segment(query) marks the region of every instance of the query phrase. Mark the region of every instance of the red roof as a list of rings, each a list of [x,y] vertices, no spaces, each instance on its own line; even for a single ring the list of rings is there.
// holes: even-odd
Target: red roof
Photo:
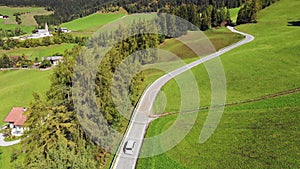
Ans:
[[[27,118],[24,114],[23,116],[24,108],[16,107],[18,108],[12,108],[12,109],[7,116],[4,121],[5,122],[9,122],[14,123],[14,125],[20,126],[24,124]]]

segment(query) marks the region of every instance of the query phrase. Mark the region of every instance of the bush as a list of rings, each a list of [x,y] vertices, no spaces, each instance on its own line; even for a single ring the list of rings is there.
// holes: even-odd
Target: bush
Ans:
[[[40,68],[44,68],[42,69],[49,67],[51,67],[51,62],[48,60],[43,60],[40,66],[38,67]]]

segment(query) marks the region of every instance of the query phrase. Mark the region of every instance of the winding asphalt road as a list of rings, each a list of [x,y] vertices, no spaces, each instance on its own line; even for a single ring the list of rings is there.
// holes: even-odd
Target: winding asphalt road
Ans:
[[[111,169],[134,169],[136,165],[137,160],[139,156],[139,154],[148,125],[152,119],[148,116],[151,114],[151,109],[156,97],[162,86],[166,85],[165,84],[176,76],[188,70],[205,62],[215,58],[235,48],[247,43],[251,42],[255,38],[253,36],[236,30],[232,27],[226,27],[231,31],[239,34],[244,35],[244,39],[236,43],[198,60],[175,70],[161,77],[157,80],[149,87],[146,89],[140,99],[137,107],[133,113],[129,126],[126,131],[112,164]],[[130,155],[124,154],[123,149],[125,142],[130,139],[135,141],[136,143],[134,150],[134,154]]]

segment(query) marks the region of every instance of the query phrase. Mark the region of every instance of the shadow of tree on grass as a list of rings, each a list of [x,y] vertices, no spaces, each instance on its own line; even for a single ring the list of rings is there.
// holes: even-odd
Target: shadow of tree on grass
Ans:
[[[300,26],[300,21],[290,21],[292,22],[288,22],[288,26]]]

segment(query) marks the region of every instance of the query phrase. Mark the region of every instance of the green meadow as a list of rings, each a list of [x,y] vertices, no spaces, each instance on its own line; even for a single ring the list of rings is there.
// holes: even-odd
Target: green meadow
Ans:
[[[24,154],[21,153],[22,149],[21,145],[19,144],[16,145],[7,147],[0,147],[0,168],[3,169],[12,169],[17,168],[17,163],[20,163],[24,158]],[[11,155],[16,154],[20,154],[17,159],[12,161]]]
[[[222,28],[209,30],[203,32],[203,36],[207,36],[206,37],[212,44],[214,46],[215,50],[218,50],[236,42],[237,42],[243,38],[242,36],[237,34],[233,33],[226,28],[224,27],[220,27]],[[168,51],[174,54],[180,58],[183,59],[193,58],[197,57],[194,53],[189,47],[182,43],[178,40],[173,38],[174,39],[168,39],[163,43],[159,46],[160,49]],[[192,36],[191,32],[188,32],[187,36]]]
[[[7,30],[13,30],[17,27],[20,27],[23,31],[27,33],[31,33],[35,28],[37,25],[37,24],[33,16],[38,15],[48,15],[52,13],[48,11],[43,8],[39,7],[14,7],[0,6],[0,14],[7,15],[9,16],[9,19],[5,20],[1,19],[0,22],[0,28]],[[26,13],[22,15],[21,16],[22,25],[18,25],[15,20],[15,16],[12,15],[17,12]]]
[[[80,34],[89,35],[95,32],[102,26],[108,23],[118,19],[126,15],[124,14],[104,14],[96,13],[88,16],[71,21],[60,25],[61,27],[65,27],[73,31],[76,35],[76,33]]]
[[[86,17],[75,20],[61,25],[62,27],[66,27],[71,30],[72,30],[75,36],[89,36],[93,34],[96,30],[102,26],[123,16],[126,14],[102,14],[96,13]],[[0,50],[0,55],[6,54],[11,55],[17,55],[19,56],[23,54],[31,59],[38,58],[40,61],[43,56],[51,56],[55,54],[63,54],[65,50],[70,49],[76,45],[74,44],[62,44],[58,45],[44,46],[32,48],[19,48],[8,50]],[[0,13],[11,15],[17,11],[15,10],[20,10],[21,12],[25,12],[29,11],[30,13],[22,15],[22,17],[30,17],[27,15],[32,15],[43,14],[43,8],[33,8],[29,7],[23,8],[15,8],[0,6]],[[13,24],[5,24],[0,22],[0,28],[6,29],[10,29],[14,30],[17,26],[22,28],[22,30],[30,34],[32,30],[35,29],[35,26],[26,26],[22,23],[21,25]],[[30,21],[28,18],[27,22],[33,23],[32,25],[37,22]]]
[[[30,48],[19,48],[8,50],[0,50],[0,55],[7,54],[11,56],[15,56],[13,55],[19,56],[23,55],[23,54],[33,60],[37,57],[40,61],[44,56],[51,56],[55,54],[59,54],[61,55],[63,54],[65,50],[73,48],[76,45],[74,44],[61,44],[59,45],[41,46],[40,47]]]
[[[35,92],[40,94],[44,94],[48,90],[50,86],[50,80],[49,78],[52,71],[50,70],[45,71],[33,70],[15,70],[11,71],[0,71],[0,127],[4,124],[3,120],[10,111],[12,107],[25,107],[29,105],[33,98],[32,94]],[[0,147],[0,168],[7,169],[14,168],[15,162],[10,160],[13,153],[21,153],[22,149],[20,145],[15,145],[8,147]],[[23,155],[19,155],[17,161],[22,161]]]
[[[299,115],[300,107],[299,103],[300,97],[299,92],[289,95],[236,106],[226,107],[219,125],[217,129],[209,140],[203,144],[198,143],[201,129],[207,116],[207,111],[201,111],[193,128],[185,139],[174,148],[166,153],[154,157],[138,160],[138,168],[198,168],[297,168],[300,163],[299,157],[300,131]],[[299,65],[300,43],[300,29],[296,26],[289,26],[291,22],[299,22],[300,14],[298,10],[300,6],[300,1],[294,0],[282,0],[259,12],[257,24],[247,24],[236,27],[237,29],[255,36],[254,41],[237,48],[221,56],[227,83],[227,103],[237,102],[295,88],[300,87],[300,69]],[[163,87],[156,101],[154,106],[159,107],[161,103],[167,101],[165,112],[175,112],[179,110],[181,99],[179,86],[173,79]],[[204,66],[200,65],[192,70],[196,78],[200,94],[200,106],[209,106],[211,92],[209,78]],[[151,123],[146,137],[157,135],[170,127],[176,119],[176,114],[158,119]],[[184,73],[177,78],[184,80],[186,74]],[[153,71],[150,75],[158,76],[158,72]]]
[[[8,24],[0,23],[0,29],[8,30],[12,30],[14,31],[16,27],[18,27],[22,29],[22,31],[24,31],[26,33],[30,34],[35,28],[35,26],[28,26],[13,24]]]
[[[229,9],[230,11],[231,20],[234,22],[236,22],[238,15],[238,11],[239,13],[240,8],[233,8]]]
[[[300,86],[299,72],[300,72],[299,62],[300,44],[299,38],[300,34],[300,29],[296,26],[288,26],[289,22],[298,20],[300,16],[296,11],[300,5],[298,1],[291,1],[283,0],[261,11],[258,16],[259,19],[257,24],[249,24],[238,26],[237,29],[251,34],[255,36],[255,40],[252,42],[239,47],[221,56],[220,58],[222,62],[227,82],[227,103],[235,102],[253,98],[273,93],[298,87]],[[209,105],[210,101],[210,85],[209,78],[204,66],[200,65],[192,70],[198,84],[201,97],[201,105]],[[175,105],[180,105],[180,99],[178,86],[173,79],[163,87],[162,92],[164,92],[168,100],[166,111],[178,111]],[[179,79],[184,79],[185,73],[176,77]]]
[[[42,93],[46,92],[50,86],[49,74],[53,71],[49,70],[47,71],[33,70],[14,70],[10,71],[0,71],[0,126],[5,123],[3,121],[5,117],[11,109],[13,107],[24,107],[28,106],[30,102],[33,98],[32,94],[33,92]]]
[[[0,71],[0,126],[4,124],[3,120],[12,107],[22,106],[25,107],[29,105],[33,98],[32,93],[35,92],[40,93],[44,93],[48,90],[50,86],[50,82],[49,78],[52,71],[26,70],[16,70],[12,71]],[[27,56],[32,59],[38,58],[40,61],[43,56],[50,56],[56,54],[63,54],[65,50],[70,49],[76,45],[74,44],[61,44],[59,45],[55,45],[38,47],[34,48],[20,48],[12,49],[7,51],[3,50],[0,50],[0,55],[5,54],[12,55],[23,55]],[[21,162],[24,157],[22,155],[18,156],[17,161],[11,161],[11,157],[15,152],[19,153],[23,150],[19,145],[15,145],[10,147],[0,147],[0,168],[6,168],[4,169],[14,168],[17,163]],[[84,28],[92,28],[88,31],[95,31],[98,27],[111,21],[121,16],[107,14],[108,17],[93,17],[92,20],[89,19],[84,22],[95,23],[98,19],[102,20],[98,23],[89,25]],[[0,28],[10,29],[14,29],[18,25],[14,24],[5,24],[0,22]],[[10,8],[4,8],[3,6],[0,13],[9,15],[14,13],[15,11]],[[22,29],[29,33],[36,27],[34,26],[28,26],[20,25]],[[6,9],[6,13],[2,12],[2,9]],[[77,22],[78,25],[83,25],[81,24]],[[73,26],[77,27],[76,25]]]
[[[165,168],[188,169],[211,168],[297,168],[300,162],[299,158],[300,128],[299,120],[300,118],[299,112],[300,108],[298,104],[300,94],[297,93],[292,95],[275,98],[253,103],[237,106],[234,109],[228,108],[224,111],[222,119],[216,130],[208,141],[202,144],[199,143],[200,132],[208,112],[206,111],[199,112],[197,119],[192,129],[186,137],[177,145],[172,149],[160,155],[149,158],[139,159],[137,168],[146,169]],[[158,135],[170,127],[176,119],[177,115],[170,115],[156,120],[152,122],[145,137],[152,137]],[[288,101],[294,100],[291,106]],[[275,103],[281,102],[279,106]],[[296,102],[294,99],[298,99]]]

